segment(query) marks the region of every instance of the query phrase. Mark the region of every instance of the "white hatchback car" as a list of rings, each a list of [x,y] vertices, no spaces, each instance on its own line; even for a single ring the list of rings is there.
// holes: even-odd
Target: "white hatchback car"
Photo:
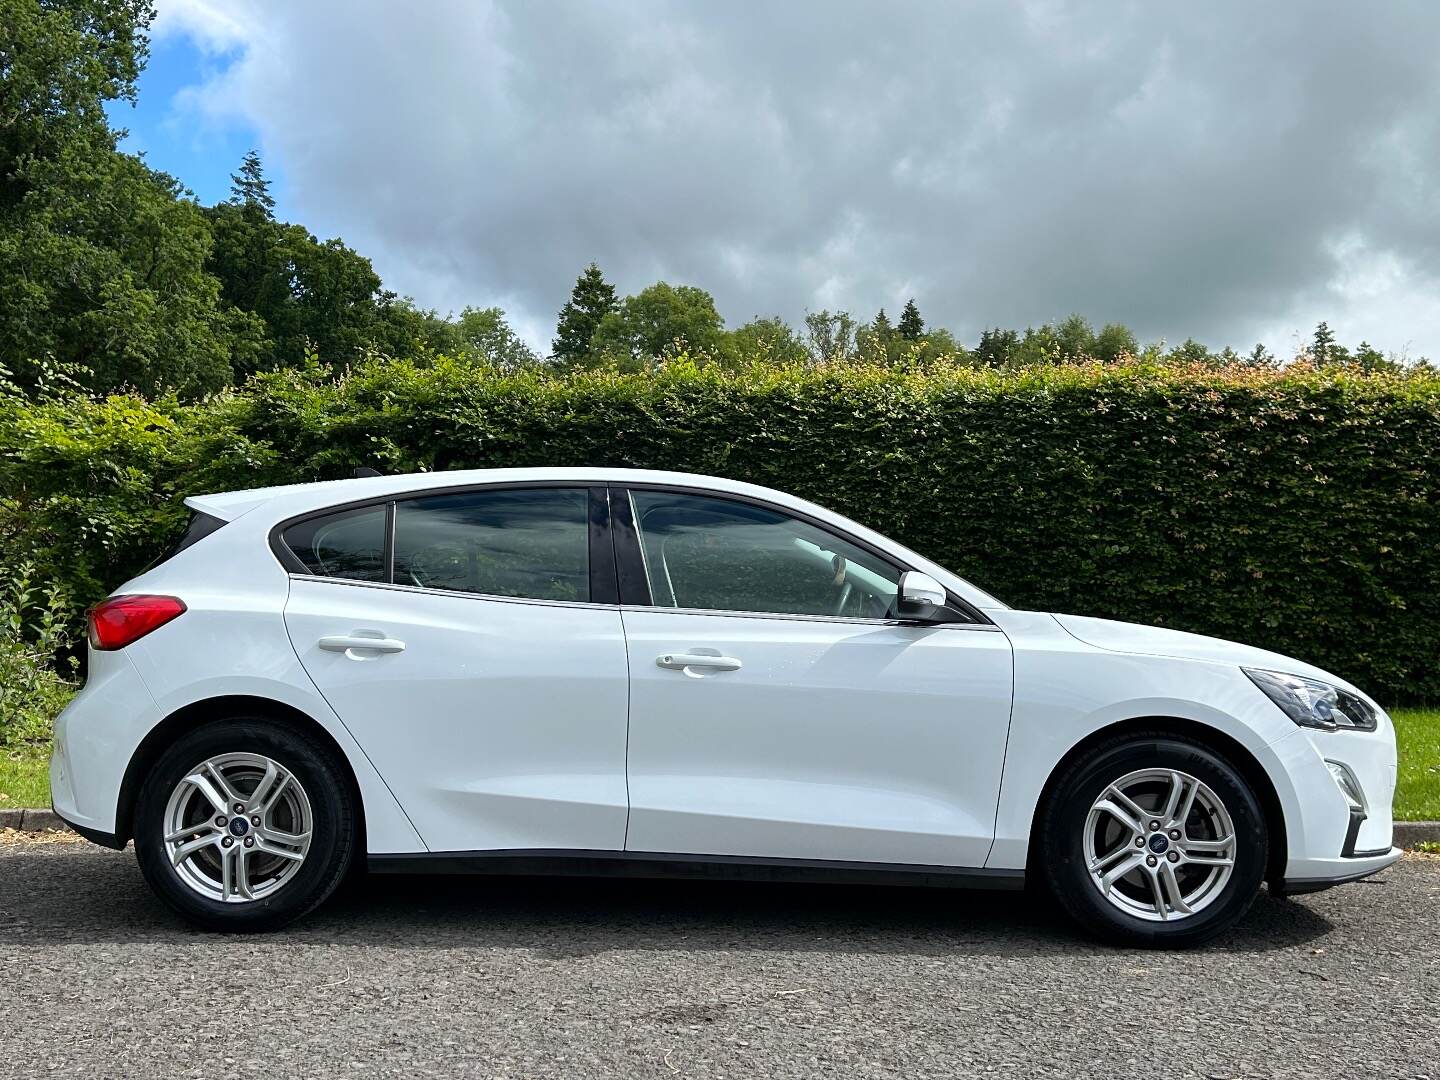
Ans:
[[[1011,889],[1042,880],[1084,926],[1114,940],[1146,945],[1195,945],[1235,923],[1267,879],[1273,891],[1304,892],[1373,875],[1400,857],[1390,844],[1397,750],[1389,717],[1358,689],[1328,673],[1271,652],[1154,627],[1013,609],[905,547],[825,509],[772,490],[700,475],[605,469],[523,469],[375,477],[191,497],[192,525],[176,549],[91,612],[88,682],[58,721],[51,774],[55,810],[87,838],[118,848],[131,838],[147,881],[180,915],[224,931],[274,928],[317,907],[350,870],[682,875],[916,882]]]

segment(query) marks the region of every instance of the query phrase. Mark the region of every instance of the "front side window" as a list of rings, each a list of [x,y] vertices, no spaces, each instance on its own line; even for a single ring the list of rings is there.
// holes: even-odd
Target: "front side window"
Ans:
[[[716,497],[637,490],[630,494],[653,605],[690,609],[883,619],[892,615],[900,571],[885,561],[827,531],[768,508]]]
[[[385,553],[386,507],[379,506],[308,519],[286,528],[282,540],[309,572],[318,576],[380,582],[387,581]]]
[[[429,496],[396,502],[394,549],[394,580],[396,584],[490,595],[558,601],[589,601],[588,492],[582,488],[545,488],[537,489],[503,489]]]

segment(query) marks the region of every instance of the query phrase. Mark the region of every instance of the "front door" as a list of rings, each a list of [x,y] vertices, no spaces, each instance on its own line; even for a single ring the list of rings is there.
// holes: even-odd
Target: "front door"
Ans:
[[[590,520],[604,511],[604,489],[550,488],[502,488],[430,495],[301,522],[283,537],[311,574],[293,576],[284,619],[305,669],[377,768],[432,851],[568,849],[617,850],[623,846],[627,805],[624,773],[627,696],[625,645],[618,611],[613,602],[613,564],[603,523]],[[602,598],[603,581],[608,571],[612,595]],[[594,558],[596,537],[603,539],[602,559]]]
[[[617,533],[622,582],[641,578],[650,595],[637,605],[634,584],[622,599],[631,674],[628,851],[965,867],[983,867],[991,845],[1011,704],[1012,660],[1008,638],[986,622],[910,626],[891,617],[901,567],[819,526],[776,509],[724,497],[639,488],[613,492]]]

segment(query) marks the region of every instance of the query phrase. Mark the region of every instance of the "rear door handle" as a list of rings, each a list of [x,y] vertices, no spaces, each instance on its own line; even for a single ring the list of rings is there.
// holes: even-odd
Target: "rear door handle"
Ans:
[[[327,651],[344,652],[348,655],[355,650],[364,650],[381,653],[397,653],[405,650],[405,643],[397,639],[381,636],[369,636],[361,634],[352,635],[331,635],[321,637],[318,642],[320,648]]]
[[[737,658],[707,654],[678,653],[661,655],[655,660],[658,666],[669,669],[706,668],[714,670],[729,671],[739,670],[743,664]]]

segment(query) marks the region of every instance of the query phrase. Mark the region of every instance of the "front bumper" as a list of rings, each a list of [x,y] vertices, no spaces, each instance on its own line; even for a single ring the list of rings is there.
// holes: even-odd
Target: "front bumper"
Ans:
[[[1298,728],[1293,733],[1271,744],[1270,749],[1279,758],[1291,789],[1281,802],[1294,801],[1285,807],[1288,852],[1283,870],[1271,886],[1286,893],[1308,892],[1368,877],[1395,863],[1401,854],[1393,845],[1392,803],[1397,777],[1397,760],[1393,727],[1382,711],[1376,732],[1322,731]],[[1332,773],[1332,763],[1342,767],[1355,793],[1347,795]]]
[[[1360,857],[1343,857],[1333,861],[1327,872],[1311,877],[1286,877],[1274,890],[1281,895],[1292,895],[1316,892],[1338,885],[1350,883],[1368,878],[1391,866],[1400,859],[1403,852],[1400,848],[1392,848],[1382,854],[1371,854]]]

